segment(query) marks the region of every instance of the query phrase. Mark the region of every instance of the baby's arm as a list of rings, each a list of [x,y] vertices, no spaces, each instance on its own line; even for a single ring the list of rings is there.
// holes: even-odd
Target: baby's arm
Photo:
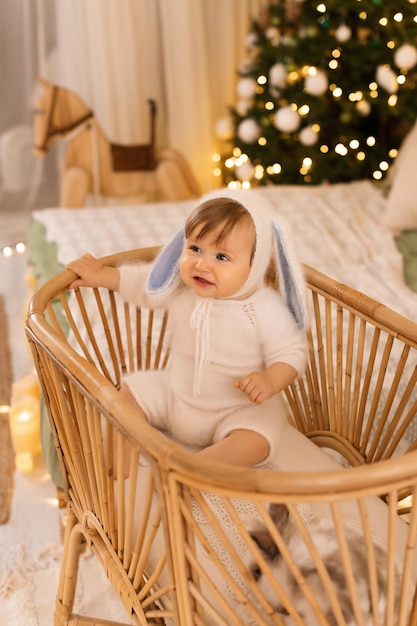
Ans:
[[[268,399],[284,390],[290,384],[295,380],[298,375],[297,370],[289,364],[282,362],[273,363],[273,364],[264,371],[252,372],[241,378],[234,386],[246,394],[251,401],[256,404],[261,404]]]
[[[70,285],[70,289],[74,289],[82,286],[91,287],[102,287],[107,288],[113,291],[118,291],[120,283],[120,274],[118,269],[113,267],[105,266],[97,259],[90,254],[86,254],[81,257],[67,264],[67,268],[77,274],[79,278],[75,279]]]

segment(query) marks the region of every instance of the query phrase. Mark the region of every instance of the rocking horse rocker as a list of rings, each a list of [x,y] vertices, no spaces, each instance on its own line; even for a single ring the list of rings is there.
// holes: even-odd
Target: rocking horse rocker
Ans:
[[[36,104],[34,122],[34,153],[40,157],[44,157],[54,140],[61,136],[66,138],[66,147],[61,186],[60,206],[68,208],[83,207],[89,193],[97,197],[112,197],[122,200],[126,203],[143,202],[186,200],[198,197],[201,193],[190,167],[183,155],[174,149],[156,149],[155,141],[156,103],[150,99],[151,140],[149,144],[137,145],[124,145],[112,143],[108,140],[95,118],[94,113],[74,92],[41,79],[40,83],[44,88]]]

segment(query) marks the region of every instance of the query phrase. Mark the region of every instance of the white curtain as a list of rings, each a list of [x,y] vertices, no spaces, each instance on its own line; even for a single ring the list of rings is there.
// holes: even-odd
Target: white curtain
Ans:
[[[1,84],[0,133],[18,124],[31,122],[31,106],[30,99],[35,79],[37,68],[36,57],[37,45],[37,37],[36,4],[22,0],[0,0],[0,72]]]
[[[56,18],[56,49],[50,52],[50,35],[48,45],[39,45],[44,57],[40,61],[40,74],[55,83],[74,90],[90,105],[109,140],[120,143],[142,143],[149,140],[149,118],[148,99],[155,99],[158,108],[157,141],[159,146],[178,149],[188,159],[203,190],[207,190],[219,184],[213,177],[211,155],[220,147],[214,131],[216,121],[227,113],[227,107],[234,102],[236,71],[245,55],[245,40],[251,20],[268,4],[268,0],[116,0],[38,0],[39,16],[50,16],[49,6],[53,1]],[[41,36],[49,37],[46,27]]]
[[[53,165],[46,168],[33,156],[32,149],[33,142],[32,117],[37,77],[39,73],[38,53],[39,31],[44,32],[41,39],[46,49],[50,43],[50,33],[54,33],[53,5],[40,25],[36,2],[25,0],[0,0],[0,75],[1,95],[0,120],[0,217],[6,219],[7,211],[13,211],[13,207],[30,208],[36,192],[44,176],[51,174],[56,177],[56,171]],[[44,201],[55,200],[53,193],[56,187],[50,185],[51,195]]]

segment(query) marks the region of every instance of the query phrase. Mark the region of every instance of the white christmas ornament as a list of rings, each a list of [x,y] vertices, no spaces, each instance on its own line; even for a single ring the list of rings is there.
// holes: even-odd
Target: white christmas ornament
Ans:
[[[233,121],[229,115],[225,117],[221,118],[216,122],[215,127],[215,131],[216,135],[219,139],[227,141],[232,137],[234,132]]]
[[[248,99],[254,96],[256,91],[257,84],[254,78],[246,77],[239,80],[237,84],[236,90],[238,95],[242,98]]]
[[[280,37],[280,33],[279,29],[273,26],[271,26],[266,29],[265,34],[266,38],[274,45],[278,45]]]
[[[392,94],[398,92],[398,84],[395,73],[391,70],[389,66],[385,65],[378,65],[376,72],[376,80],[379,85],[385,89],[388,93]]]
[[[249,49],[257,45],[258,43],[258,36],[255,32],[251,32],[247,35],[246,40],[246,48]]]
[[[297,130],[301,122],[301,119],[297,111],[293,110],[289,105],[280,108],[276,113],[274,117],[274,124],[277,129],[286,132],[293,132]]]
[[[287,82],[287,72],[285,66],[281,63],[276,63],[270,68],[269,73],[269,82],[273,87],[284,88]]]
[[[242,117],[246,117],[250,108],[251,107],[253,102],[252,99],[247,99],[241,98],[237,103],[235,108],[238,115]]]
[[[417,49],[413,45],[409,44],[403,44],[398,48],[394,54],[394,61],[397,66],[401,69],[410,69],[416,65],[417,61]]]
[[[302,145],[307,146],[311,146],[315,144],[317,142],[318,138],[318,133],[314,131],[312,127],[310,125],[308,126],[303,128],[299,133],[299,140]]]
[[[253,59],[249,58],[245,58],[240,65],[239,70],[240,74],[247,74],[251,72],[254,68],[254,63]]]
[[[257,122],[253,118],[249,118],[244,120],[238,125],[237,132],[239,139],[245,143],[255,143],[261,134],[261,129]]]
[[[253,178],[254,172],[254,167],[251,162],[247,162],[237,167],[235,171],[238,179],[241,181],[247,180],[251,180]]]
[[[341,43],[345,43],[351,39],[352,33],[351,29],[345,24],[341,24],[336,30],[335,32],[335,36],[337,40]]]
[[[317,26],[313,25],[312,25],[305,27],[305,31],[304,36],[310,38],[314,38],[319,35],[320,32]]]
[[[315,96],[319,96],[324,94],[328,87],[328,81],[327,74],[322,70],[317,70],[315,74],[308,75],[305,80],[304,87],[305,91],[311,95]]]
[[[281,41],[282,45],[286,46],[287,47],[296,47],[297,45],[297,41],[295,37],[289,34],[287,34],[282,36]]]

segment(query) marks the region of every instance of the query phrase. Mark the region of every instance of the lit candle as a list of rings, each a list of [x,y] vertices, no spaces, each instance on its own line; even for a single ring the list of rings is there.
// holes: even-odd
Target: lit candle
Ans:
[[[33,372],[13,383],[12,388],[12,403],[15,403],[25,398],[29,397],[33,398],[40,399],[40,387],[38,378],[36,372]]]
[[[28,473],[33,471],[33,458],[41,453],[40,430],[40,410],[39,399],[35,397],[28,397],[11,404],[9,417],[11,434],[15,457],[16,468],[23,473]]]
[[[23,474],[28,474],[34,471],[34,463],[33,456],[27,452],[16,454],[15,459],[15,466],[18,471]]]

